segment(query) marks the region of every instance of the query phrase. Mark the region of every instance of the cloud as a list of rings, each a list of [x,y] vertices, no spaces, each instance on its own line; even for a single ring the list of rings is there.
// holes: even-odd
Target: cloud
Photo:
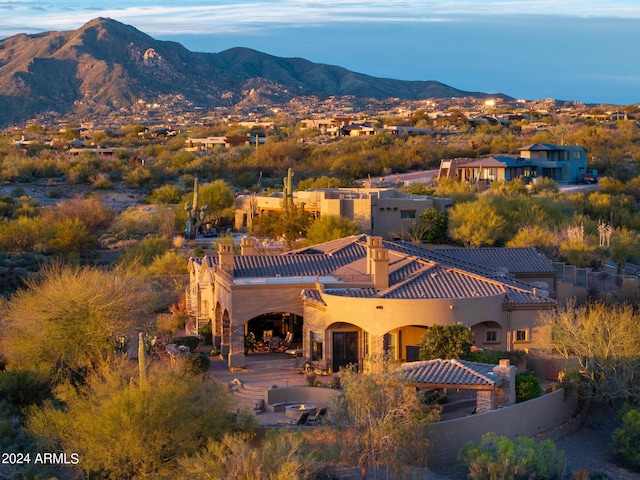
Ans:
[[[396,0],[370,0],[366,2],[359,0],[245,0],[219,1],[214,4],[200,0],[186,0],[181,3],[155,0],[139,0],[134,3],[117,0],[108,2],[88,3],[82,0],[68,0],[57,3],[32,0],[18,1],[0,1],[0,9],[11,9],[3,20],[0,32],[9,34],[47,30],[67,30],[77,28],[87,21],[98,16],[108,17],[131,24],[151,35],[176,34],[203,34],[231,32],[288,26],[324,25],[334,23],[419,22],[444,22],[472,16],[529,15],[560,15],[590,17],[640,18],[640,4],[634,0],[562,0],[488,0],[484,1]]]

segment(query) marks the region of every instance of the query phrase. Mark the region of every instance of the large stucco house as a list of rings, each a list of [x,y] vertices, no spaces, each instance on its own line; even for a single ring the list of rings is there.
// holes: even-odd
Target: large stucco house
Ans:
[[[477,347],[508,350],[537,348],[549,341],[546,331],[538,327],[537,320],[541,312],[554,308],[555,272],[549,260],[532,248],[432,249],[409,243],[385,241],[382,237],[359,235],[277,255],[257,255],[252,238],[243,237],[240,254],[235,253],[232,244],[220,245],[217,254],[189,259],[188,307],[199,323],[212,321],[215,342],[232,367],[245,366],[244,339],[247,332],[283,336],[288,332],[294,333],[294,343],[301,348],[304,360],[334,370],[350,363],[362,365],[368,355],[385,352],[399,360],[416,360],[416,347],[425,331],[431,326],[461,323],[470,327]]]

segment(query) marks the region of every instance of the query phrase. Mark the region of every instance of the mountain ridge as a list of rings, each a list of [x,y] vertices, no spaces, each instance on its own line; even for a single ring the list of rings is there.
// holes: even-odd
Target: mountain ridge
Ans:
[[[462,91],[436,81],[407,81],[376,77],[354,72],[342,67],[316,63],[298,57],[290,58],[278,57],[239,46],[217,53],[192,52],[177,42],[157,40],[133,27],[108,18],[96,18],[74,31],[53,31],[30,35],[18,34],[0,41],[0,124],[4,125],[21,122],[47,111],[55,115],[81,114],[104,115],[114,110],[132,108],[138,100],[152,102],[163,96],[176,96],[187,104],[206,109],[229,107],[250,101],[258,102],[284,103],[296,96],[352,96],[375,99],[398,98],[409,100],[434,98],[508,96],[504,95]]]

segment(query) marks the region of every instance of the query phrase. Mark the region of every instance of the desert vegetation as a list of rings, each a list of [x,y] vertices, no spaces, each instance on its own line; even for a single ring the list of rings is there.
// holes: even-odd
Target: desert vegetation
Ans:
[[[532,142],[579,144],[588,149],[589,168],[599,171],[599,190],[564,192],[552,181],[495,183],[481,194],[471,185],[447,181],[401,188],[411,192],[454,198],[454,207],[446,216],[430,210],[417,219],[406,240],[462,246],[532,246],[556,260],[597,270],[610,261],[621,271],[640,256],[638,236],[640,231],[640,132],[635,120],[604,122],[566,115],[531,112],[530,118],[505,125],[471,124],[462,114],[432,120],[422,111],[404,119],[377,117],[378,123],[399,123],[433,129],[432,135],[327,139],[312,131],[302,131],[285,119],[277,119],[275,132],[255,131],[268,137],[265,145],[193,152],[182,150],[187,136],[240,132],[239,125],[218,124],[186,128],[173,138],[146,137],[143,125],[127,125],[116,131],[93,132],[87,142],[114,149],[113,157],[98,156],[90,150],[72,157],[65,148],[78,134],[32,125],[23,132],[33,141],[23,150],[13,145],[18,135],[9,131],[0,141],[0,294],[0,445],[3,451],[27,452],[36,444],[60,450],[82,451],[84,472],[69,467],[73,474],[102,478],[159,477],[178,467],[186,477],[214,471],[222,478],[232,478],[232,472],[261,472],[254,478],[280,478],[284,471],[305,479],[322,472],[323,458],[302,436],[272,434],[262,442],[251,441],[255,433],[251,421],[234,416],[225,392],[200,379],[209,359],[194,352],[180,369],[173,369],[151,350],[147,380],[142,381],[125,355],[139,330],[150,337],[175,334],[184,328],[186,314],[178,303],[188,257],[205,252],[173,240],[183,236],[196,177],[199,181],[199,202],[207,205],[206,220],[219,227],[230,226],[235,193],[280,190],[288,168],[294,168],[299,188],[350,186],[356,179],[437,167],[441,159],[509,152]],[[639,347],[637,338],[638,300],[634,292],[603,297],[592,291],[593,301],[579,309],[569,305],[544,318],[553,331],[548,354],[579,361],[575,372],[568,371],[563,381],[567,388],[576,388],[620,413],[611,444],[622,465],[638,469]],[[408,455],[419,459],[414,426],[431,421],[431,413],[383,367],[366,376],[344,371],[341,382],[345,392],[340,418],[346,428],[363,434],[345,438],[341,451],[366,474],[369,469],[401,470]],[[357,226],[340,218],[312,219],[294,207],[259,221],[253,233],[264,238],[283,238],[292,249],[302,237],[312,244],[358,233]],[[502,462],[508,453],[527,448],[528,462],[521,472],[548,467],[549,478],[557,478],[561,455],[546,444],[535,452],[524,442],[513,445],[494,437],[461,453],[472,478],[485,478],[476,472]],[[461,358],[488,362],[491,352],[471,352],[466,331],[435,331],[423,339],[422,358]],[[363,399],[373,385],[385,385],[366,412],[356,410],[353,398]],[[539,395],[539,385],[524,376],[520,378],[521,401]],[[609,244],[601,243],[598,229],[604,222],[613,228]],[[59,474],[15,469],[6,475]],[[206,408],[204,399],[216,398],[216,409]],[[528,127],[535,121],[546,126],[535,130]],[[125,197],[124,205],[112,200]]]

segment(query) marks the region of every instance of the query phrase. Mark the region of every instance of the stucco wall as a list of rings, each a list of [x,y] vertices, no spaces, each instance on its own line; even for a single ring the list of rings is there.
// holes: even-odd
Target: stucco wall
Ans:
[[[322,315],[313,315],[313,325],[308,326],[317,329],[324,323],[324,327],[336,322],[347,322],[366,330],[372,335],[383,335],[394,329],[412,325],[446,325],[460,323],[471,325],[485,321],[501,321],[502,315],[502,301],[504,294],[492,296],[455,299],[414,299],[408,300],[394,299],[357,298],[332,295],[325,292],[322,297],[327,305],[326,310]],[[305,311],[305,323],[309,319]]]
[[[485,433],[494,432],[498,435],[514,439],[518,437],[533,437],[539,434],[549,431],[566,422],[577,412],[578,404],[577,396],[572,396],[564,400],[565,391],[561,389],[532,400],[482,414],[472,415],[463,418],[440,422],[430,425],[427,434],[430,440],[430,458],[429,465],[434,466],[455,463],[457,453],[468,441],[479,442]]]
[[[295,387],[270,389],[265,392],[265,402],[269,411],[269,405],[273,405],[279,403],[307,403],[314,404],[314,402],[320,404],[335,405],[341,392],[340,390],[320,387],[313,387],[297,386]]]

